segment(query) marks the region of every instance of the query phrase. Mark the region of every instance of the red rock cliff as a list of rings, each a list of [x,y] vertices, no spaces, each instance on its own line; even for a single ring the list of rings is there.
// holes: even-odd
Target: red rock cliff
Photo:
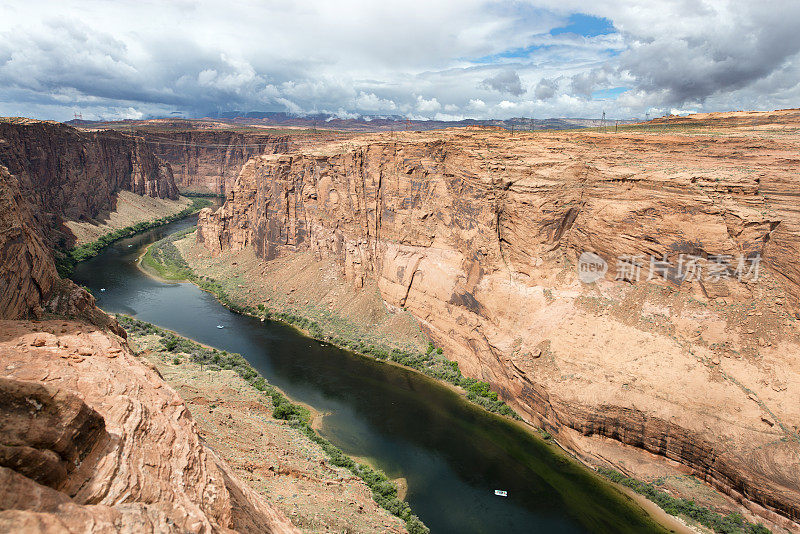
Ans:
[[[615,136],[590,133],[543,133],[513,138],[506,133],[475,130],[369,136],[280,155],[262,156],[247,162],[222,209],[201,212],[197,240],[214,255],[251,246],[263,260],[306,249],[338,260],[344,274],[360,287],[365,277],[374,277],[388,306],[409,309],[466,375],[486,380],[528,420],[545,426],[578,455],[594,459],[605,438],[682,463],[700,478],[732,494],[765,515],[800,520],[800,409],[795,400],[800,397],[800,337],[795,319],[800,295],[800,220],[793,201],[800,192],[796,169],[800,140],[794,129],[777,136],[783,124],[800,122],[797,111],[762,117],[757,129],[669,134],[648,131]],[[699,257],[706,270],[713,256],[762,257],[761,278],[738,280],[733,276],[687,280],[675,270],[682,254]],[[576,259],[584,251],[594,252],[610,263],[606,277],[585,285],[577,278]],[[629,273],[616,280],[617,258],[637,256],[644,273],[638,282]],[[649,256],[668,261],[673,267],[647,281]]]
[[[116,192],[123,190],[153,197],[176,199],[178,194],[170,167],[153,154],[145,142],[110,131],[84,132],[62,124],[18,118],[14,119],[0,119],[0,164],[6,167],[18,179],[21,192],[32,206],[32,215],[41,227],[48,230],[45,237],[52,245],[63,220],[81,221],[96,218],[102,211],[113,209]],[[60,232],[59,238],[69,242],[69,232]]]
[[[266,134],[253,133],[245,134],[223,130],[155,131],[144,129],[135,131],[148,143],[149,148],[161,158],[170,163],[178,185],[188,191],[223,194],[231,188],[243,165],[252,157],[263,154],[270,154],[287,151],[290,141],[289,137]]]

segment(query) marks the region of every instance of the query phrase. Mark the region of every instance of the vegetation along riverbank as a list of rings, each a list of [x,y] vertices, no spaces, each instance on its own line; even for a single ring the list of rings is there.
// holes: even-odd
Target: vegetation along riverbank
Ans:
[[[226,395],[212,392],[220,383],[232,379],[226,372],[232,372],[244,383],[240,386],[232,382],[228,390],[241,395],[244,388],[259,394],[261,400],[268,399],[271,407],[271,419],[277,421],[302,436],[303,446],[292,445],[299,436],[282,440],[272,433],[268,441],[284,443],[280,447],[281,462],[291,464],[286,458],[287,454],[298,456],[297,462],[304,463],[308,460],[308,448],[314,444],[328,457],[325,461],[336,467],[346,469],[361,480],[371,491],[373,500],[384,509],[404,521],[410,534],[430,532],[413,512],[408,504],[399,498],[397,486],[381,471],[351,458],[313,429],[309,409],[290,401],[279,389],[272,385],[251,366],[240,354],[230,353],[206,346],[151,324],[123,315],[117,315],[118,320],[128,333],[130,342],[140,355],[153,361],[170,385],[181,384],[184,390],[196,392],[193,398],[186,398],[191,408],[193,401],[200,406],[196,410],[205,414],[206,419],[211,419],[215,410],[222,409]],[[296,486],[284,487],[269,473],[267,477],[259,477],[257,468],[252,467],[256,459],[238,457],[233,453],[224,459],[233,465],[242,465],[264,489],[272,495],[284,495],[286,499],[298,495]],[[340,497],[341,489],[327,489],[324,479],[317,486],[303,489],[312,491],[325,503],[327,492]],[[288,465],[284,474],[293,474],[312,481],[320,479],[321,473],[307,474],[308,467],[295,467]],[[234,417],[230,412],[235,403],[227,400],[228,419],[239,421],[242,413]],[[354,518],[363,515],[366,507],[363,502],[353,506],[361,506]],[[230,442],[231,436],[227,433],[218,436],[222,442]],[[244,411],[250,413],[254,410],[252,401],[245,404]],[[325,514],[324,503],[315,513]],[[270,420],[257,422],[260,425],[269,424]],[[208,401],[196,403],[199,397]],[[237,429],[237,435],[241,437],[242,432]],[[198,420],[202,427],[204,420]]]
[[[74,269],[75,264],[95,256],[103,249],[109,245],[121,239],[132,236],[147,230],[184,218],[197,212],[203,208],[212,205],[212,201],[204,197],[191,198],[191,204],[182,210],[174,214],[147,221],[143,221],[133,225],[118,229],[102,236],[94,241],[65,250],[59,250],[55,251],[56,266],[60,275],[67,278]]]
[[[412,368],[432,378],[443,381],[462,393],[470,400],[491,412],[519,420],[517,415],[491,391],[487,383],[463,376],[456,363],[447,360],[441,349],[429,344],[424,349],[416,351],[365,343],[363,339],[353,335],[348,336],[349,330],[341,328],[337,331],[326,314],[302,315],[295,309],[282,308],[279,298],[265,299],[273,305],[268,307],[265,302],[253,305],[242,297],[246,281],[237,276],[210,276],[211,270],[203,268],[190,254],[191,266],[186,257],[194,240],[194,228],[189,228],[165,238],[151,245],[142,259],[141,266],[146,272],[166,280],[189,280],[204,290],[214,294],[221,303],[235,312],[261,318],[277,320],[293,326],[310,336],[360,354]],[[648,492],[638,492],[651,500],[669,513],[685,519],[687,523],[720,532],[758,532],[758,526],[750,524],[727,512],[722,513],[697,505],[686,499],[674,499],[680,506],[671,506],[666,500],[654,497]],[[601,470],[600,474],[613,481],[619,483],[610,473]],[[555,445],[547,432],[538,429],[540,435]],[[659,488],[661,494],[670,495]]]

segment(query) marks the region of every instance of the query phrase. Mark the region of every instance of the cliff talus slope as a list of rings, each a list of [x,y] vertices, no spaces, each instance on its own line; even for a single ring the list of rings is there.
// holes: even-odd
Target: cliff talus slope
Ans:
[[[671,130],[660,127],[635,128],[618,134],[592,132],[520,134],[475,129],[362,136],[283,154],[259,156],[246,163],[223,208],[201,212],[197,241],[213,256],[250,247],[265,261],[302,250],[335,260],[356,288],[374,279],[389,310],[407,308],[466,375],[486,380],[529,421],[543,425],[580,456],[633,472],[620,461],[598,453],[608,440],[671,460],[769,517],[800,520],[800,435],[800,373],[797,316],[800,299],[800,218],[793,201],[800,192],[795,166],[800,145],[800,114],[792,111],[764,115],[757,124],[700,123]],[[588,285],[578,277],[579,257],[589,251],[607,262],[606,274]]]

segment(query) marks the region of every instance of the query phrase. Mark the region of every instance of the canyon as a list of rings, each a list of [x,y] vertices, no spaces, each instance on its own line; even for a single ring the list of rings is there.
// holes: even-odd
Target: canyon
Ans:
[[[84,221],[94,219],[115,206],[115,194],[120,191],[129,191],[138,195],[176,200],[178,196],[178,190],[173,177],[171,167],[153,153],[143,141],[110,131],[85,132],[58,123],[20,118],[0,119],[0,164],[18,179],[20,190],[32,207],[31,214],[50,245],[64,247],[74,246],[74,237],[62,226],[65,221]]]
[[[224,194],[232,188],[242,166],[251,158],[258,155],[284,152],[289,149],[290,136],[253,132],[244,133],[235,131],[215,129],[194,130],[190,129],[172,130],[153,130],[145,128],[135,131],[156,155],[170,164],[175,176],[176,182],[182,191],[213,194]]]
[[[181,191],[226,195],[222,208],[200,212],[197,232],[176,245],[193,268],[216,268],[215,277],[236,270],[237,289],[254,305],[293,307],[310,301],[405,350],[432,342],[467,376],[486,381],[529,425],[540,428],[591,467],[611,467],[639,479],[670,473],[689,473],[743,505],[753,516],[790,530],[800,529],[800,364],[800,279],[797,163],[800,150],[800,110],[715,114],[665,119],[612,130],[517,132],[481,127],[413,132],[307,134],[215,125],[204,129],[169,121],[142,121],[126,133],[126,125],[80,127],[17,118],[0,120],[0,344],[3,440],[0,444],[0,525],[7,529],[132,528],[154,531],[296,531],[285,515],[245,483],[203,441],[185,403],[148,362],[134,355],[118,322],[99,309],[91,293],[58,275],[52,253],[80,243],[75,224],[94,226],[111,219],[121,199],[138,197],[175,202]],[[585,252],[608,269],[587,283],[582,276]]]
[[[353,292],[377,290],[387,314],[411,313],[425,333],[465,375],[484,380],[529,423],[545,428],[562,446],[591,465],[612,466],[632,476],[667,467],[691,474],[747,506],[751,512],[792,530],[800,519],[800,414],[799,317],[800,297],[797,155],[800,151],[800,111],[716,114],[658,121],[618,131],[518,132],[481,128],[355,135],[255,157],[246,162],[220,210],[200,212],[196,244],[211,259],[253,253],[266,284],[274,288],[287,281],[269,279],[269,265],[296,257],[330,261]],[[584,252],[602,260],[608,271],[586,284],[578,276]],[[301,299],[304,288],[282,284]],[[684,268],[687,258],[694,262],[696,277]]]

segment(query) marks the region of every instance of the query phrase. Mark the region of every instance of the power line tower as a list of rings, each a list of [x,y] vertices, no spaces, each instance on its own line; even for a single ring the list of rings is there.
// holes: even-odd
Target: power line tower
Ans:
[[[76,111],[75,113],[74,111],[74,119],[77,120],[82,120],[82,113]]]
[[[606,130],[605,125],[605,121],[606,115],[604,109],[602,113],[601,124],[604,133]]]

